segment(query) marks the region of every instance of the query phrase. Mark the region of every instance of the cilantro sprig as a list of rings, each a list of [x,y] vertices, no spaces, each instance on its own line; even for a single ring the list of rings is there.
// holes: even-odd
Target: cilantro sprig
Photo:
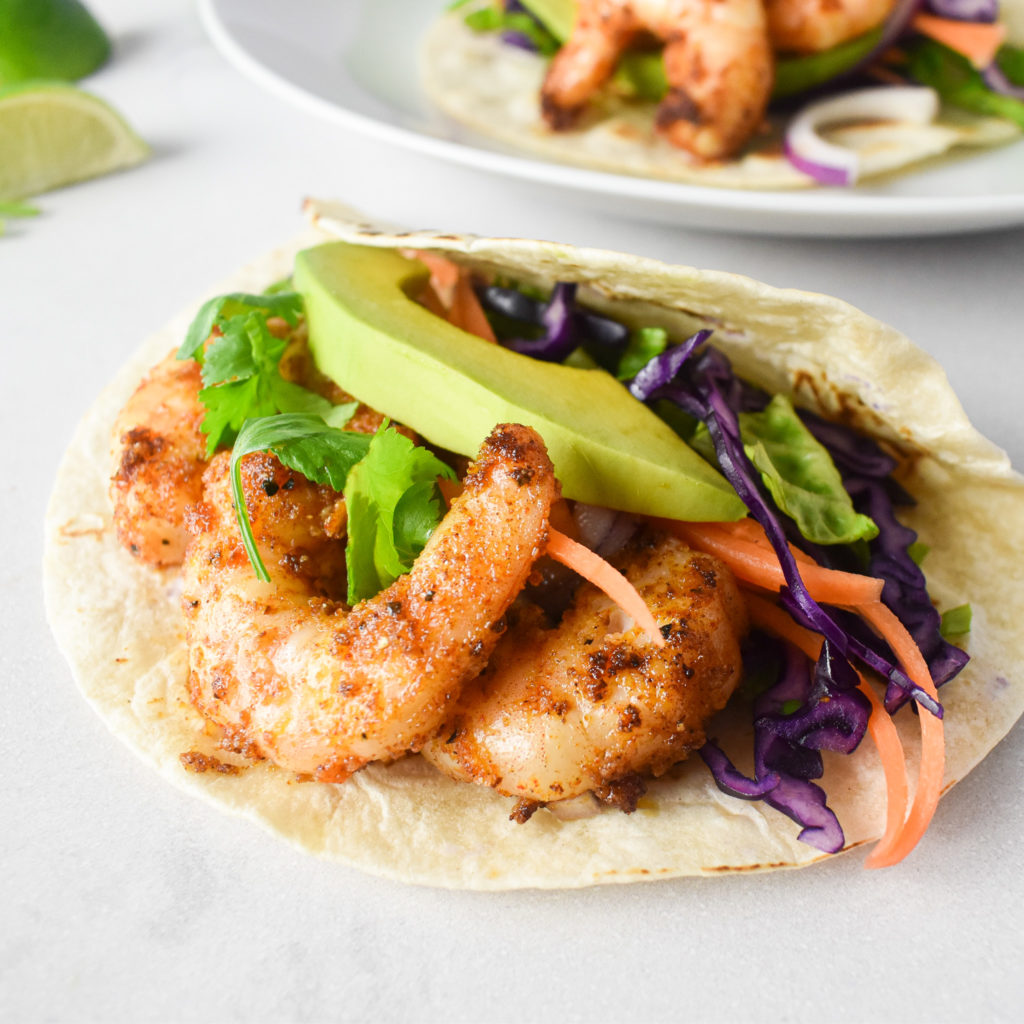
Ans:
[[[325,484],[344,494],[348,515],[347,563],[348,571],[348,602],[354,604],[379,592],[410,568],[440,520],[443,508],[437,485],[438,477],[455,478],[451,469],[425,448],[418,447],[392,427],[385,425],[374,435],[337,429],[315,414],[291,413],[252,419],[242,425],[232,451],[230,471],[234,507],[245,550],[258,578],[267,583],[270,578],[255,542],[241,486],[241,458],[259,451],[271,451],[282,463],[316,483]]]
[[[330,424],[340,425],[350,417],[322,397],[284,378],[280,372],[280,360],[289,342],[272,334],[267,323],[268,317],[280,317],[294,328],[302,312],[302,298],[292,290],[263,295],[237,293],[213,298],[203,305],[194,319],[177,354],[178,360],[195,359],[201,364],[204,387],[198,395],[206,410],[201,429],[207,436],[207,453],[211,455],[218,447],[233,443],[246,420],[282,413],[307,413],[317,415]],[[216,337],[207,348],[206,341],[216,329]]]

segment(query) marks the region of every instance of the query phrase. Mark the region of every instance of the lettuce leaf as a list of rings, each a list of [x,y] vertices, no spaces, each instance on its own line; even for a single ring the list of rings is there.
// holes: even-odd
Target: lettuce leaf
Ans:
[[[777,506],[794,520],[805,538],[817,544],[848,544],[877,537],[878,528],[869,517],[856,512],[829,452],[813,436],[797,415],[790,401],[782,395],[776,395],[762,412],[740,414],[741,433],[746,453],[760,473]]]
[[[349,473],[344,489],[348,518],[348,543],[346,553],[348,573],[348,603],[354,604],[383,590],[410,568],[443,515],[443,504],[437,485],[438,476],[454,480],[454,472],[427,449],[416,445],[391,427],[374,435],[366,455]]]
[[[978,113],[1005,118],[1024,128],[1024,101],[992,91],[980,73],[967,57],[931,39],[921,39],[908,46],[906,56],[906,71],[916,81],[935,89],[944,102]],[[1000,64],[1006,74],[1005,63],[1015,72],[1014,56],[1004,54]]]

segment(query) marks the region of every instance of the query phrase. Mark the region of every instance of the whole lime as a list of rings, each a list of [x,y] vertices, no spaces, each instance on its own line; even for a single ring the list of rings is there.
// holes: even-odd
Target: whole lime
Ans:
[[[111,48],[108,36],[89,11],[77,0],[0,0],[0,85],[33,79],[49,79],[76,80],[95,70],[107,60]]]

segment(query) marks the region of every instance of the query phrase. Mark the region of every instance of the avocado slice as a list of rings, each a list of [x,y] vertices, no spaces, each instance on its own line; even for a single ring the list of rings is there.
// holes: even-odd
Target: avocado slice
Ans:
[[[385,415],[412,427],[430,442],[471,457],[497,422],[517,422],[534,427],[544,439],[566,497],[621,510],[685,520],[732,520],[744,516],[746,509],[729,484],[666,425],[607,372],[541,362],[484,341],[438,318],[410,298],[430,277],[425,265],[389,250],[337,242],[299,252],[294,269],[294,285],[305,300],[311,352],[319,368],[342,387]]]

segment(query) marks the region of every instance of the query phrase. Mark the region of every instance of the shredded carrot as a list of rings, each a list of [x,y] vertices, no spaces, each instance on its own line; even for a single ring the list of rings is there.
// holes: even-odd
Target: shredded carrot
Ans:
[[[419,250],[406,250],[405,254],[425,264],[430,271],[429,283],[421,299],[422,304],[432,312],[458,327],[487,341],[496,342],[496,337],[473,288],[470,272],[450,259],[435,252]]]
[[[921,13],[912,18],[911,26],[921,33],[964,55],[978,68],[986,68],[991,64],[1006,38],[1006,26],[1000,23],[965,22]]]
[[[923,710],[919,715],[922,748],[919,774],[911,810],[899,839],[887,849],[876,848],[865,862],[865,867],[881,867],[893,864],[904,858],[920,839],[932,819],[941,795],[945,761],[943,720]],[[895,614],[879,601],[856,609],[887,641],[910,678],[931,696],[937,699],[937,691],[926,663],[917,646]]]
[[[626,577],[593,551],[551,527],[549,531],[547,555],[570,568],[604,592],[645,631],[655,646],[662,647],[665,643],[653,615],[643,599]]]
[[[878,748],[887,784],[887,826],[881,841],[865,861],[865,867],[885,867],[901,861],[919,841],[934,814],[941,794],[945,758],[943,721],[927,711],[919,715],[922,738],[920,771],[910,813],[906,816],[907,788],[905,756],[895,726],[875,693],[861,675],[859,687],[873,706],[867,725]],[[922,654],[896,615],[881,602],[882,580],[825,570],[794,551],[805,584],[813,599],[853,609],[887,641],[907,675],[934,699],[938,695]],[[768,590],[778,590],[785,582],[778,559],[757,527],[748,523],[692,523],[662,522],[693,546],[720,557],[740,579]],[[768,601],[749,594],[748,601],[754,621],[800,647],[808,656],[817,657],[821,640],[812,640],[814,634],[791,622],[785,612]]]
[[[430,272],[430,283],[446,307],[451,305],[453,292],[461,272],[459,265],[453,261],[435,252],[419,250],[408,250],[407,255],[425,264]]]
[[[905,754],[896,728],[880,699],[859,671],[858,688],[872,706],[868,721],[868,731],[878,751],[886,784],[886,824],[884,833],[866,863],[874,858],[882,858],[891,854],[903,832],[907,806],[908,788]],[[809,658],[816,661],[820,655],[823,640],[821,636],[795,623],[785,610],[764,598],[747,593],[746,602],[753,623],[799,648]]]
[[[661,524],[675,533],[692,546],[717,556],[742,580],[776,592],[786,582],[777,556],[766,540],[752,542],[744,538],[750,536],[747,520],[736,523],[689,523],[661,520]],[[794,555],[801,563],[801,577],[812,598],[823,603],[846,606],[855,606],[879,600],[884,582],[878,579],[821,567],[801,553]]]
[[[489,342],[496,343],[497,339],[472,286],[469,275],[463,272],[459,277],[454,288],[453,300],[447,318],[454,325]]]
[[[428,283],[420,294],[419,299],[420,304],[433,314],[443,319],[447,319],[447,312],[443,302],[432,284]]]

